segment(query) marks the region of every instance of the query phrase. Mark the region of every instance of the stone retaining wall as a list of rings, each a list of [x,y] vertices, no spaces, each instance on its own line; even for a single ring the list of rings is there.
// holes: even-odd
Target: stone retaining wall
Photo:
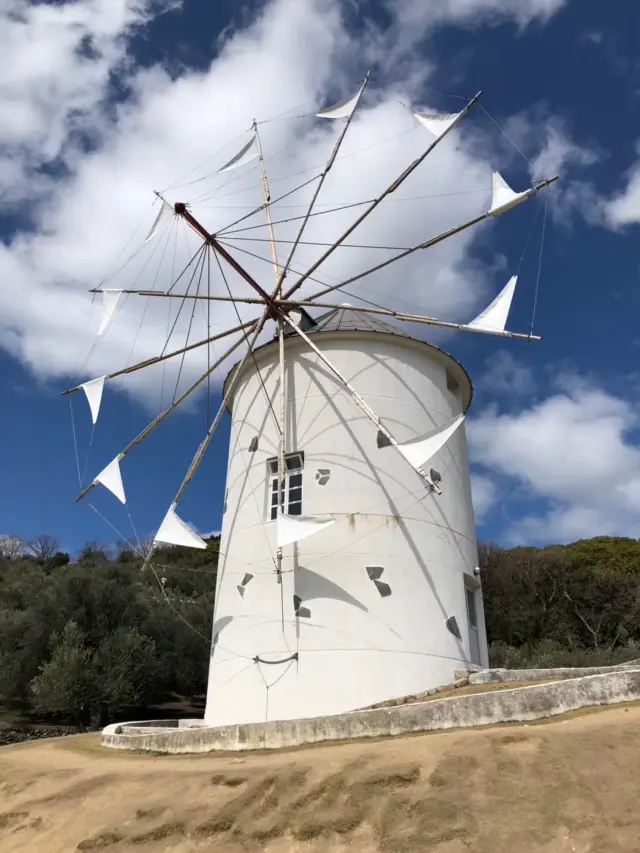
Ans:
[[[536,681],[548,679],[568,679],[590,675],[603,674],[619,671],[623,671],[640,667],[640,660],[613,666],[574,668],[520,669],[513,670],[505,669],[490,669],[472,672],[468,673],[468,684],[484,684],[519,681]]]
[[[141,725],[133,723],[108,726],[102,734],[102,745],[114,748],[170,753],[199,753],[223,750],[233,751],[283,748],[315,743],[359,738],[384,737],[462,727],[472,727],[511,722],[533,721],[588,707],[640,700],[640,668],[626,668],[551,683],[519,687],[514,689],[463,695],[422,703],[315,718],[211,728],[193,720],[171,728],[161,728],[164,721],[148,721],[147,726],[155,730],[147,733],[140,732]]]

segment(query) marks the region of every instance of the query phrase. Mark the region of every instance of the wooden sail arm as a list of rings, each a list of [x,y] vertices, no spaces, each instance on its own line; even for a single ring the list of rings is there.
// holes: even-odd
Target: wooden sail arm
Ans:
[[[203,383],[206,378],[212,374],[214,370],[218,368],[226,358],[234,352],[240,345],[245,338],[241,338],[227,349],[221,357],[172,403],[149,423],[135,438],[131,440],[123,450],[118,455],[116,458],[119,462],[138,444],[142,441],[173,411],[194,391]],[[96,480],[80,491],[74,502],[78,503],[96,484]],[[257,324],[254,321],[253,326]]]
[[[303,339],[346,389],[354,402],[382,435],[386,438],[389,444],[399,450],[399,443],[391,433],[382,423],[377,415],[332,362],[316,345],[287,315],[283,315],[286,323]],[[428,474],[419,466],[410,466],[416,471],[431,491],[441,494],[439,487]]]
[[[479,91],[466,105],[452,124],[437,137],[432,142],[422,154],[417,158],[375,199],[339,238],[298,280],[283,296],[289,298],[347,238],[375,209],[383,200],[398,189],[401,185],[421,164],[434,149],[469,111],[482,95]]]
[[[254,319],[222,332],[184,347],[162,355],[145,360],[118,371],[109,374],[104,377],[105,380],[115,378],[122,375],[128,374],[164,361],[197,348],[214,342],[222,338],[251,327],[256,323],[256,317]],[[72,393],[81,389],[83,385],[78,385],[61,392],[61,396]],[[160,294],[152,292],[155,295],[172,295],[170,294]],[[132,291],[122,291],[125,292],[134,292]]]
[[[267,306],[255,326],[249,342],[248,347],[227,383],[224,394],[217,412],[196,452],[171,505],[171,509],[175,509],[183,494],[198,468],[214,433],[218,426],[226,409],[248,359],[253,353],[253,348],[269,316],[269,311]],[[145,559],[141,570],[145,569],[151,561],[153,554],[158,543],[154,540]]]
[[[269,311],[269,316],[277,316],[278,310],[274,300],[242,266],[217,240],[215,236],[206,230],[202,224],[191,214],[185,203],[177,202],[174,206],[175,212],[180,216],[237,272],[262,298]]]
[[[420,250],[429,248],[489,218],[493,215],[491,211],[487,211],[460,225],[454,227],[428,240],[409,248],[394,256],[370,268],[335,285],[329,286],[307,298],[312,301],[328,293],[339,290],[344,287],[370,275]],[[530,196],[558,180],[558,175],[539,183],[530,189]]]

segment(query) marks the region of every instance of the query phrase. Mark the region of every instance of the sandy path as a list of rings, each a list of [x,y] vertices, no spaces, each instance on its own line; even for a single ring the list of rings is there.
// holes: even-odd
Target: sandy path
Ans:
[[[107,751],[93,734],[0,748],[0,851],[41,851],[47,853],[99,850],[108,853],[177,851],[266,851],[278,853],[333,851],[449,853],[608,853],[640,851],[640,703],[576,715],[541,725],[458,731],[372,742],[358,742],[263,754],[154,757]]]

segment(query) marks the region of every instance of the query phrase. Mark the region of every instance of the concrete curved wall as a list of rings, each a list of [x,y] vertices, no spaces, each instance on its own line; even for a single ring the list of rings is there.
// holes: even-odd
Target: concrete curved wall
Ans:
[[[224,515],[205,723],[212,726],[335,714],[450,682],[455,670],[468,665],[471,656],[464,583],[472,583],[477,557],[465,435],[462,427],[430,464],[442,473],[442,497],[428,496],[420,478],[393,448],[378,449],[375,428],[336,383],[334,377],[301,340],[287,340],[287,451],[304,451],[303,515],[337,515],[338,523],[284,551],[282,584],[277,583],[274,568],[276,523],[266,521],[268,496],[267,459],[278,454],[278,432],[261,384],[276,403],[279,397],[277,346],[268,346],[257,353],[257,364],[245,369],[234,395],[227,483],[227,508]],[[400,336],[359,332],[316,333],[313,340],[353,384],[400,442],[424,433],[459,413],[469,396],[468,378],[458,364],[439,350]],[[481,666],[488,665],[480,589],[475,594],[479,628]],[[383,566],[382,580],[392,592],[383,598],[365,568]],[[329,482],[320,486],[315,480],[317,469],[330,469]],[[293,596],[299,596],[309,615],[296,617]],[[462,636],[456,637],[445,625],[454,616]],[[258,450],[248,450],[257,435]],[[253,576],[243,587],[246,573]]]

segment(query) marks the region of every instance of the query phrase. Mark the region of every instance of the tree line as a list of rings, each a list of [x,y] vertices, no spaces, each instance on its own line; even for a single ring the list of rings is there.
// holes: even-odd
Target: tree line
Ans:
[[[0,537],[0,701],[4,707],[63,720],[85,727],[99,727],[127,712],[143,715],[144,709],[173,700],[200,702],[206,689],[212,613],[220,540],[213,536],[201,552],[174,546],[157,550],[152,568],[141,573],[142,559],[124,544],[111,549],[92,541],[74,558],[59,549],[54,537],[42,535],[25,544],[16,537]],[[491,665],[508,667],[606,665],[640,657],[640,540],[625,538],[598,537],[564,546],[504,549],[495,545],[480,543],[479,554]]]

